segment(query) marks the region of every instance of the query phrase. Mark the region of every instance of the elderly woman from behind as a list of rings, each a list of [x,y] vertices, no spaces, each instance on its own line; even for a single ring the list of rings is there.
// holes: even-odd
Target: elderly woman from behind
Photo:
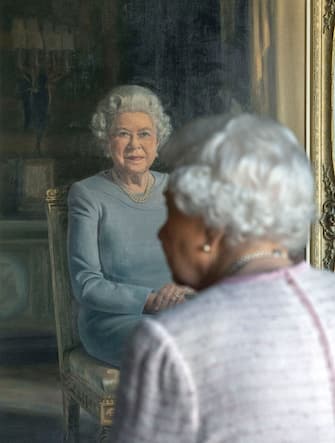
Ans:
[[[122,367],[120,388],[113,439],[115,443],[173,442],[194,443],[218,442],[223,443],[329,443],[335,441],[334,404],[335,382],[335,274],[314,269],[305,262],[293,263],[289,257],[304,249],[313,215],[313,179],[309,163],[301,147],[290,130],[270,120],[246,114],[227,122],[221,117],[199,120],[187,127],[172,140],[167,153],[171,161],[178,160],[177,169],[170,175],[166,199],[169,217],[158,233],[175,281],[195,288],[200,292],[194,299],[156,317],[145,319],[136,329]]]
[[[112,168],[75,183],[71,188],[68,201],[69,210],[68,253],[73,292],[79,302],[79,332],[82,343],[89,354],[115,366],[119,366],[125,342],[142,315],[151,314],[182,301],[186,288],[171,283],[171,277],[156,234],[158,227],[164,222],[166,215],[162,193],[165,188],[168,175],[149,170],[157,155],[157,150],[166,142],[171,130],[170,121],[156,95],[143,86],[125,86],[116,87],[100,102],[92,119],[92,130],[103,143],[107,154],[112,160]]]

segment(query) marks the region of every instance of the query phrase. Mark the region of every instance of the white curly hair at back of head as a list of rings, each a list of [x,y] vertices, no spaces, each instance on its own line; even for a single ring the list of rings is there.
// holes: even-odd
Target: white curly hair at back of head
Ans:
[[[314,217],[314,181],[309,162],[301,146],[292,132],[287,128],[269,119],[249,114],[243,114],[228,121],[225,115],[196,120],[174,135],[168,144],[164,160],[171,166],[174,162],[177,166],[170,176],[169,189],[172,193],[177,206],[184,214],[201,216],[207,226],[218,229],[224,229],[227,240],[232,246],[248,240],[267,239],[280,242],[293,254],[302,250],[307,241],[310,225]]]
[[[92,117],[91,124],[91,129],[94,134],[103,144],[106,157],[110,156],[108,144],[115,121],[117,115],[123,112],[143,112],[149,115],[152,119],[155,128],[157,132],[158,144],[158,149],[165,144],[170,134],[172,129],[169,116],[165,113],[162,105],[157,95],[147,88],[136,85],[122,85],[113,89],[98,103],[96,111]]]

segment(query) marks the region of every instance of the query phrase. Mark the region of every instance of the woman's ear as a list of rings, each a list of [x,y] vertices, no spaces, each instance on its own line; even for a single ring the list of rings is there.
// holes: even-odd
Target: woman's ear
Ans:
[[[208,244],[213,248],[217,248],[220,247],[221,242],[224,236],[224,232],[223,229],[208,228],[207,226],[206,231],[206,236]]]
[[[206,226],[203,220],[201,220],[201,222],[203,230],[203,237],[204,239],[202,247],[202,251],[209,254],[215,253],[220,249],[221,243],[222,240],[224,236],[224,232],[222,229],[218,229],[210,228]]]

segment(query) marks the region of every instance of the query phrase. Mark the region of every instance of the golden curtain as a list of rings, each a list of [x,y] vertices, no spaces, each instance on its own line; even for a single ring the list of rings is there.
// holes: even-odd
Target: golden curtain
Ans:
[[[306,5],[305,0],[250,0],[251,43],[252,101],[254,110],[261,113],[271,115],[295,131],[302,144],[305,140],[305,77],[306,55]]]

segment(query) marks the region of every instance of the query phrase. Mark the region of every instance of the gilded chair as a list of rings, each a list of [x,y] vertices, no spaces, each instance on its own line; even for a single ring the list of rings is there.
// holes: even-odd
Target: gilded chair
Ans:
[[[77,303],[71,292],[70,280],[68,273],[66,240],[67,236],[67,196],[69,185],[48,190],[46,200],[52,283],[60,375],[63,399],[64,431],[64,441],[74,443],[79,442],[79,430],[80,408],[84,409],[97,419],[100,425],[100,431],[96,441],[102,442],[107,440],[112,420],[115,404],[116,392],[119,380],[119,370],[111,367],[104,363],[89,356],[80,344],[77,328]]]

